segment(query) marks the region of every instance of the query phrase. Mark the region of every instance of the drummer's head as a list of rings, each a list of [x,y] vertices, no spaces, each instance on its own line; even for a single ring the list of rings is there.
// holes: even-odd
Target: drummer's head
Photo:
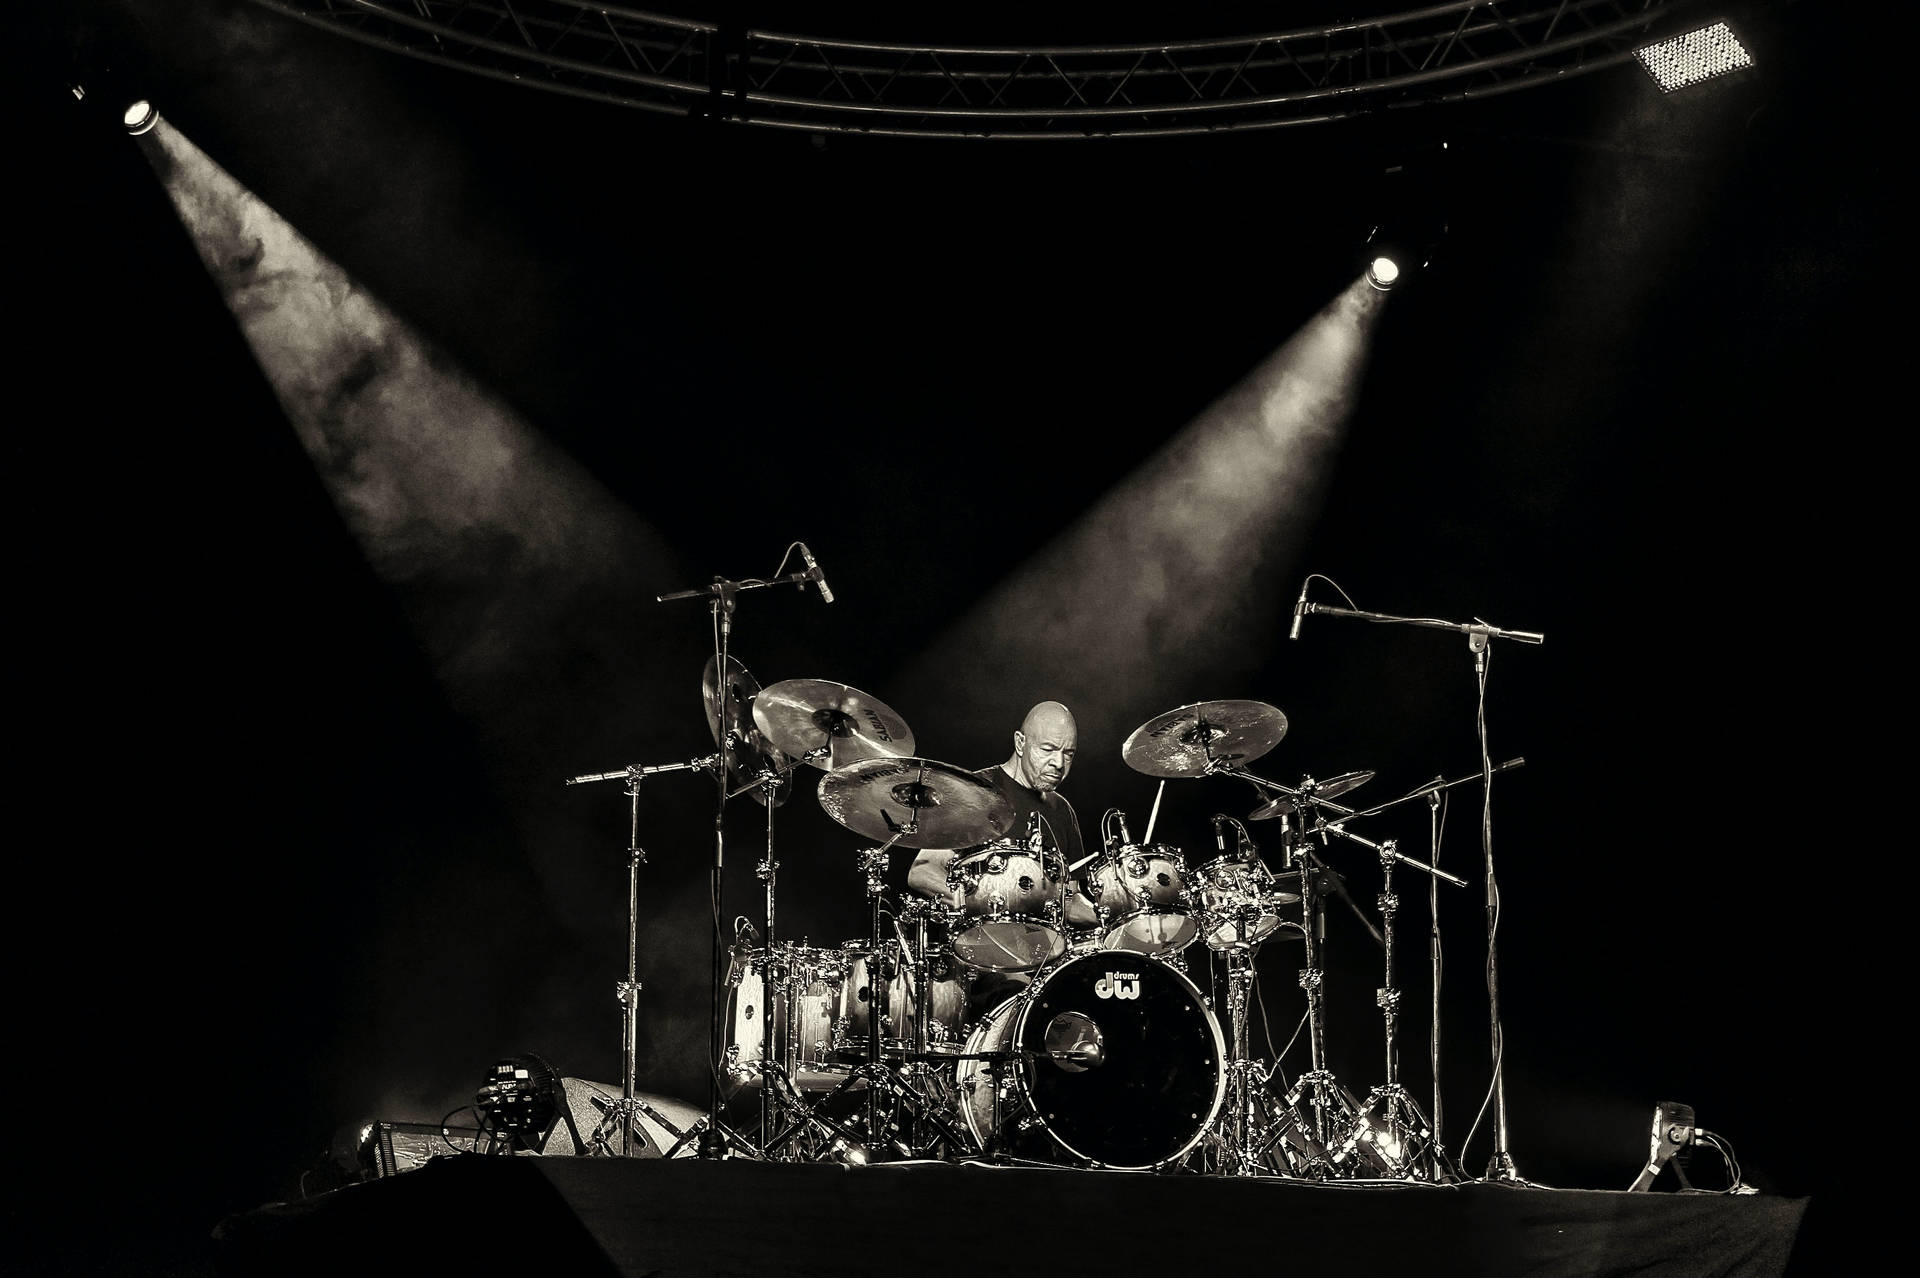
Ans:
[[[1020,780],[1034,789],[1050,791],[1062,783],[1070,770],[1076,753],[1077,729],[1072,713],[1062,703],[1047,701],[1033,706],[1014,735],[1015,758]]]

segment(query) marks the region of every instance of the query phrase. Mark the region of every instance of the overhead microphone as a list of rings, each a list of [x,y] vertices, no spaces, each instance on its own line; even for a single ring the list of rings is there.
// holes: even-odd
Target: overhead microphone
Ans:
[[[830,604],[834,601],[834,595],[814,556],[803,541],[797,544],[810,573],[817,586],[820,595],[823,601]]]
[[[1227,853],[1223,830],[1223,824],[1228,819],[1225,814],[1215,813],[1211,819],[1213,825],[1217,848],[1223,856]]]
[[[1293,618],[1289,634],[1289,640],[1298,640],[1303,619],[1306,614],[1308,590],[1311,579],[1310,575],[1303,583],[1301,591],[1293,611]]]

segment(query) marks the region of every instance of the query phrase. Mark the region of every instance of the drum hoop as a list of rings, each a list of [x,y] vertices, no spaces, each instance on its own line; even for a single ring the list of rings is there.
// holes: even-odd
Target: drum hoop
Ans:
[[[1214,1041],[1215,1087],[1210,1106],[1191,1137],[1177,1151],[1155,1162],[1137,1166],[1108,1164],[1071,1146],[1046,1120],[1028,1085],[1029,1070],[1023,1061],[1013,1072],[1020,1096],[1051,1138],[1071,1155],[1093,1165],[1117,1171],[1153,1171],[1185,1156],[1213,1125],[1223,1105],[1227,1089],[1226,1046],[1221,1026],[1195,983],[1183,971],[1164,963],[1156,963],[1154,967],[1176,978],[1188,990]],[[1024,1001],[1008,1031],[1015,1047],[1023,1040],[1027,1020],[1040,993],[1051,978],[1075,963],[1092,958],[1111,963],[1112,951],[1102,951],[1063,958],[1041,973],[1009,1001]]]
[[[1145,906],[1114,917],[1106,926],[1101,938],[1101,953],[1130,952],[1139,954],[1143,957],[1152,958],[1166,954],[1177,954],[1203,938],[1207,930],[1203,925],[1199,911],[1190,908],[1180,909],[1163,906]],[[1130,920],[1145,916],[1188,918],[1194,926],[1193,932],[1183,944],[1159,951],[1122,951],[1106,945],[1106,938],[1125,926]]]

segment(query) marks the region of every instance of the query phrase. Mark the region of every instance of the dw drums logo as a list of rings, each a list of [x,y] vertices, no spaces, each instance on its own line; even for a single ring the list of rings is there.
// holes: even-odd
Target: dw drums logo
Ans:
[[[1138,1000],[1140,993],[1140,975],[1136,972],[1109,972],[1093,986],[1097,997],[1104,999]]]

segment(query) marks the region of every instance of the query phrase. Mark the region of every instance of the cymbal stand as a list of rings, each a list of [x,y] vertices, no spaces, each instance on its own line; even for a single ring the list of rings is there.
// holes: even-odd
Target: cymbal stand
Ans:
[[[1390,941],[1392,920],[1388,912],[1392,898],[1391,875],[1394,863],[1420,864],[1395,855],[1389,857],[1385,850],[1391,843],[1373,845],[1344,830],[1345,821],[1369,817],[1424,796],[1428,803],[1430,843],[1429,872],[1429,957],[1432,985],[1430,1013],[1430,1055],[1433,1105],[1430,1137],[1414,1159],[1397,1156],[1389,1161],[1400,1163],[1389,1174],[1425,1172],[1425,1178],[1437,1181],[1457,1181],[1461,1176],[1444,1149],[1442,1137],[1441,1039],[1441,958],[1437,886],[1443,881],[1464,886],[1464,881],[1439,871],[1441,802],[1444,791],[1484,778],[1481,772],[1449,780],[1440,777],[1404,795],[1363,811],[1355,812],[1324,826],[1324,830],[1373,847],[1382,859],[1384,884],[1380,905]],[[1388,1028],[1388,1086],[1398,1091],[1391,1022]],[[1418,1125],[1419,1117],[1416,1106],[1412,1114],[1375,1124],[1388,1128]],[[1385,985],[1378,995],[1384,1009],[1390,994],[1394,999],[1390,954]],[[1490,769],[1496,774],[1525,766],[1524,757],[1515,757]],[[1390,1149],[1408,1149],[1405,1131],[1399,1133]],[[1375,1088],[1367,1103],[1370,1116],[1374,1102],[1385,1089]]]
[[[919,1104],[910,1107],[914,1123],[909,1135],[908,1146],[923,1156],[943,1142],[947,1153],[972,1152],[971,1144],[961,1137],[957,1128],[925,1120],[926,1113],[938,1111],[939,1101],[929,1090],[935,1075],[930,1052],[930,1025],[934,1001],[933,978],[928,924],[930,912],[938,908],[933,902],[914,899],[902,906],[900,912],[909,916],[914,926],[912,945],[896,923],[896,931],[903,946],[903,958],[907,963],[910,996],[915,1002],[912,1032],[912,1046],[904,1071],[906,1088],[918,1098]],[[921,1127],[933,1129],[931,1141],[921,1132]]]
[[[781,779],[778,773],[770,769],[763,773],[761,784],[766,816],[766,841],[763,856],[754,872],[764,887],[764,925],[762,943],[767,969],[763,981],[765,1007],[761,1018],[763,1066],[776,1062],[774,1003],[779,1000],[786,1012],[782,1022],[790,1028],[794,1014],[791,983],[776,993],[774,982],[774,948],[776,936],[776,882],[778,863],[775,857],[774,827],[777,790]],[[771,1080],[763,1076],[759,1097],[759,1137],[764,1142],[772,1130],[779,1106]],[[792,1037],[789,1031],[779,1053],[778,1067],[789,1080],[794,1063]]]
[[[638,868],[646,862],[646,853],[638,842],[640,786],[645,776],[663,772],[710,769],[722,765],[723,756],[718,754],[681,763],[651,766],[635,765],[612,772],[576,776],[565,781],[566,786],[624,778],[630,811],[630,839],[628,851],[628,892],[627,965],[625,979],[617,984],[617,996],[622,1008],[622,1098],[607,1108],[586,1144],[586,1148],[612,1154],[611,1132],[619,1130],[619,1155],[625,1157],[645,1152],[645,1144],[636,1150],[632,1140],[635,1112],[642,1113],[676,1137],[676,1150],[698,1131],[683,1130],[637,1095],[638,998],[642,987],[637,975]]]
[[[1379,844],[1379,857],[1383,873],[1383,890],[1377,899],[1384,935],[1384,983],[1376,992],[1376,1003],[1382,1012],[1385,1030],[1385,1082],[1370,1091],[1359,1116],[1337,1152],[1341,1159],[1359,1158],[1387,1175],[1412,1179],[1441,1180],[1430,1157],[1433,1149],[1433,1127],[1414,1099],[1399,1082],[1396,1034],[1400,991],[1394,984],[1394,945],[1398,898],[1393,889],[1393,868],[1399,858],[1395,841],[1390,839]]]
[[[1312,1105],[1307,1134],[1312,1146],[1321,1151],[1331,1151],[1358,1117],[1359,1104],[1349,1090],[1338,1082],[1327,1065],[1322,959],[1324,939],[1324,909],[1319,880],[1326,868],[1304,844],[1294,853],[1300,872],[1304,959],[1297,979],[1307,997],[1310,1068],[1298,1078],[1284,1099],[1284,1108],[1296,1112],[1303,1099]],[[1324,1164],[1311,1158],[1304,1170],[1311,1176],[1347,1175],[1337,1152],[1327,1154]]]

